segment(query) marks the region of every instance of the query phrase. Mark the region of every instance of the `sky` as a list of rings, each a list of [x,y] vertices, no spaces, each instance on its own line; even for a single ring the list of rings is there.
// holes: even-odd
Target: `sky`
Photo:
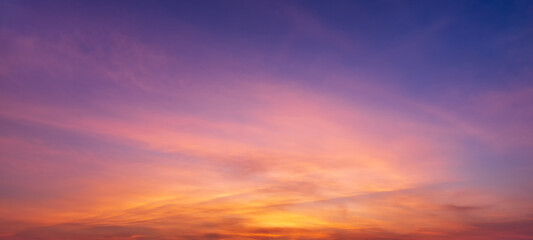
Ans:
[[[0,0],[0,240],[368,240],[533,240],[533,1],[379,1],[279,1],[213,1],[50,1]]]

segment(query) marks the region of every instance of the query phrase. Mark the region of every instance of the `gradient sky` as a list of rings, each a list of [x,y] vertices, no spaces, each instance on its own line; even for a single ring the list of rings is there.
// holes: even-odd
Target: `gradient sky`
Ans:
[[[533,1],[158,1],[42,1],[0,0],[0,239],[5,240],[187,240],[312,240],[316,239],[335,240],[510,240],[533,239]]]

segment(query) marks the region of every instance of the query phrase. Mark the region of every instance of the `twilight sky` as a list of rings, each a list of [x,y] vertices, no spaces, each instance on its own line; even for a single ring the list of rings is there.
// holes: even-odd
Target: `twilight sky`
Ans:
[[[276,240],[512,240],[533,239],[533,1],[310,1],[46,1],[2,0],[0,4],[0,240]]]

